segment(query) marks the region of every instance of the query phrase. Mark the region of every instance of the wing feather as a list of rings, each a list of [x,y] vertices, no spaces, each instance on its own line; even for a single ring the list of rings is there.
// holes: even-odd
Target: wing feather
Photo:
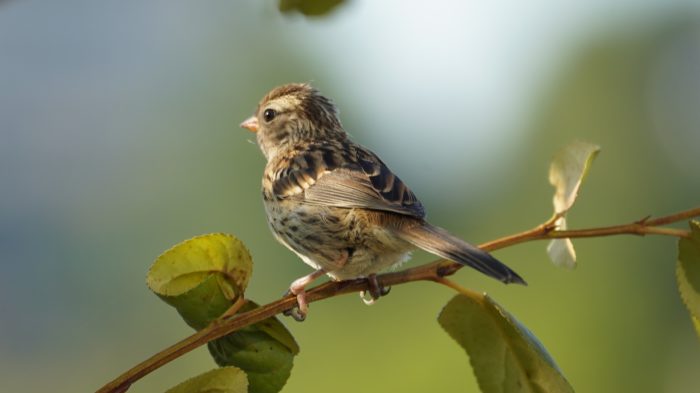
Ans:
[[[284,169],[275,174],[272,185],[274,195],[280,198],[296,198],[304,203],[349,208],[364,208],[383,211],[388,211],[420,218],[425,218],[424,208],[413,192],[373,153],[359,146],[347,142],[341,146],[323,145],[313,145],[295,155]]]

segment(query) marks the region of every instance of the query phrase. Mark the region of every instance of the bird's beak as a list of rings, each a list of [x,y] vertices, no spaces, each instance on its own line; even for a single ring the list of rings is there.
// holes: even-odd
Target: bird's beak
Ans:
[[[256,117],[255,116],[251,116],[240,124],[240,127],[243,128],[247,129],[252,132],[257,132],[258,130],[258,121]]]

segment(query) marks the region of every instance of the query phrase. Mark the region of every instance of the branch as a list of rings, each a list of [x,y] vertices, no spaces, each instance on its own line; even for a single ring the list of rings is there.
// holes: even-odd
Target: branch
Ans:
[[[296,306],[296,297],[285,297],[245,313],[231,315],[234,311],[201,330],[145,360],[124,373],[98,390],[97,393],[119,393],[127,391],[131,384],[160,367],[200,346],[245,327],[256,323]],[[650,234],[680,237],[689,237],[689,231],[661,226],[695,217],[700,216],[700,207],[653,219],[647,217],[629,224],[577,230],[556,230],[555,221],[560,217],[556,215],[544,223],[529,230],[482,244],[478,246],[488,252],[528,241],[562,238],[598,237],[616,235],[645,235]],[[464,266],[448,260],[441,259],[430,263],[401,271],[382,274],[377,277],[378,283],[385,287],[419,281],[430,281],[446,284],[445,277],[453,274]],[[367,280],[363,279],[325,283],[307,291],[307,302],[313,302],[353,292],[369,290]]]

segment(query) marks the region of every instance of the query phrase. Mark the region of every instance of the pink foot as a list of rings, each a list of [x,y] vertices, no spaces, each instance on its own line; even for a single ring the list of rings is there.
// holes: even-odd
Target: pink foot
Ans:
[[[306,299],[306,294],[305,287],[325,273],[323,270],[319,269],[292,282],[289,289],[288,293],[296,296],[298,306],[296,308],[285,311],[284,315],[292,316],[296,321],[304,321],[308,312],[308,303]]]

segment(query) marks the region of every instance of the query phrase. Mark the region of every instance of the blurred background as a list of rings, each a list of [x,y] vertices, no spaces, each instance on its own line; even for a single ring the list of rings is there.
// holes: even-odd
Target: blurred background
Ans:
[[[697,206],[700,201],[700,6],[699,0],[483,1],[345,1],[323,16],[309,17],[297,12],[281,13],[275,0],[224,2],[153,1],[49,2],[14,0],[0,2],[0,392],[91,392],[140,361],[191,333],[178,314],[146,289],[144,277],[152,260],[173,244],[199,234],[222,231],[235,234],[249,246],[256,264],[248,296],[262,304],[280,297],[292,280],[310,269],[271,238],[266,225],[259,190],[264,161],[250,134],[237,127],[270,88],[286,82],[311,82],[340,106],[342,122],[355,140],[375,150],[420,196],[433,222],[476,244],[532,227],[550,217],[552,190],[547,181],[548,162],[557,149],[575,139],[598,143],[603,148],[568,219],[572,228],[617,224]],[[464,285],[488,293],[539,336],[577,392],[695,392],[700,368],[700,345],[675,287],[676,242],[672,238],[623,236],[574,241],[580,264],[574,272],[556,268],[547,259],[544,242],[516,246],[495,253],[528,280],[529,287],[504,286],[472,271],[462,270],[454,279]],[[478,391],[466,354],[439,328],[435,317],[453,293],[437,285],[420,283],[397,287],[373,307],[366,307],[354,294],[313,304],[309,320],[301,324],[285,320],[302,348],[284,392],[427,391],[453,392]],[[157,392],[216,366],[203,347],[134,384],[130,392]],[[433,259],[417,252],[410,266]]]

